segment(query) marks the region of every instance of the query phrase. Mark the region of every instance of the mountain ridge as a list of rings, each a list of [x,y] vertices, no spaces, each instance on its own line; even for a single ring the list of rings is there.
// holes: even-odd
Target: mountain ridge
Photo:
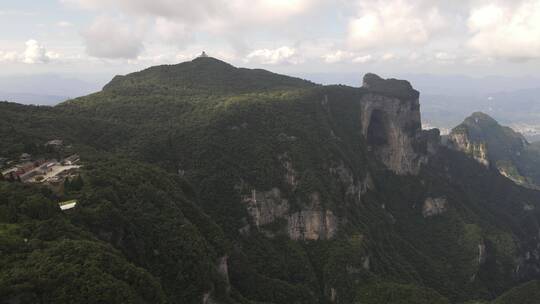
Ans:
[[[129,87],[138,86],[150,87],[153,86],[164,86],[170,89],[191,90],[214,90],[219,88],[218,93],[222,93],[228,90],[236,92],[234,93],[265,90],[280,88],[302,88],[315,86],[316,85],[308,81],[297,78],[277,74],[261,69],[251,69],[237,68],[223,61],[210,57],[198,57],[193,60],[173,65],[164,65],[151,67],[141,71],[124,76],[115,76],[111,82],[104,86],[104,91],[116,91],[120,90],[125,86]],[[228,86],[233,88],[222,88]]]

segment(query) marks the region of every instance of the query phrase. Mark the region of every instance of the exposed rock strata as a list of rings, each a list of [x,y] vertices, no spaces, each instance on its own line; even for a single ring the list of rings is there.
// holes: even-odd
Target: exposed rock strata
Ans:
[[[247,205],[247,209],[251,219],[257,228],[264,230],[264,225],[268,225],[276,222],[279,220],[285,220],[286,224],[286,232],[289,237],[294,240],[311,240],[330,239],[335,235],[338,225],[338,220],[332,211],[323,209],[320,199],[320,195],[316,192],[311,195],[311,200],[303,210],[295,212],[290,211],[290,206],[287,199],[283,198],[279,189],[275,188],[265,192],[252,190],[252,194],[244,197],[243,202]]]
[[[484,166],[489,167],[490,163],[488,158],[488,154],[487,145],[484,143],[476,143],[470,140],[469,136],[467,131],[463,130],[455,130],[449,135],[448,140],[448,145],[453,148],[457,150],[461,151],[468,155]]]

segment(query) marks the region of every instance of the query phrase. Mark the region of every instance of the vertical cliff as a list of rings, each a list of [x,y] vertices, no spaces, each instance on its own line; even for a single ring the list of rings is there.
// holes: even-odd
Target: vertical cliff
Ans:
[[[361,105],[361,116],[362,132],[370,149],[374,152],[387,167],[398,175],[415,174],[419,172],[421,165],[427,162],[428,146],[428,137],[424,136],[421,127],[421,120],[419,98],[419,92],[413,89],[409,82],[395,79],[383,79],[373,74],[368,74],[364,76],[363,87],[368,93],[363,95],[360,101]]]
[[[448,137],[448,142],[449,146],[455,149],[463,152],[471,157],[484,166],[489,167],[490,163],[488,156],[487,146],[485,142],[481,142],[473,141],[470,137],[468,130],[463,128],[455,128]]]

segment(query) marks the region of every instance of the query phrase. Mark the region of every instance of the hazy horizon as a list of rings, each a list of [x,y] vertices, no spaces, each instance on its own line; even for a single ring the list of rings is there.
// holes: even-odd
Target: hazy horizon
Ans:
[[[362,77],[367,73],[374,73],[385,78],[395,78],[409,81],[423,95],[477,96],[493,93],[519,91],[517,90],[540,88],[540,77],[535,77],[530,75],[520,76],[491,75],[487,76],[471,76],[464,74],[443,74],[409,73],[404,74],[394,73],[381,73],[371,70],[363,70],[356,72],[330,72],[308,73],[282,73],[285,75],[302,78],[323,85],[332,85],[337,84],[358,87],[362,85]],[[115,75],[125,75],[142,70],[135,69],[126,73],[66,74],[50,72],[35,74],[24,74],[0,75],[0,96],[5,96],[9,94],[23,94],[74,98],[100,91]],[[27,102],[23,100],[11,100],[6,101],[41,104],[53,104],[49,102]],[[269,71],[282,74],[269,67],[261,66]]]

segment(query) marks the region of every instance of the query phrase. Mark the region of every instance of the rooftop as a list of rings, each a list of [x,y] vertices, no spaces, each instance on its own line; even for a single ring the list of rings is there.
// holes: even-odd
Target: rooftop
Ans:
[[[68,200],[70,201],[59,202],[59,206],[62,211],[68,210],[73,208],[77,205],[78,201],[76,200]]]

